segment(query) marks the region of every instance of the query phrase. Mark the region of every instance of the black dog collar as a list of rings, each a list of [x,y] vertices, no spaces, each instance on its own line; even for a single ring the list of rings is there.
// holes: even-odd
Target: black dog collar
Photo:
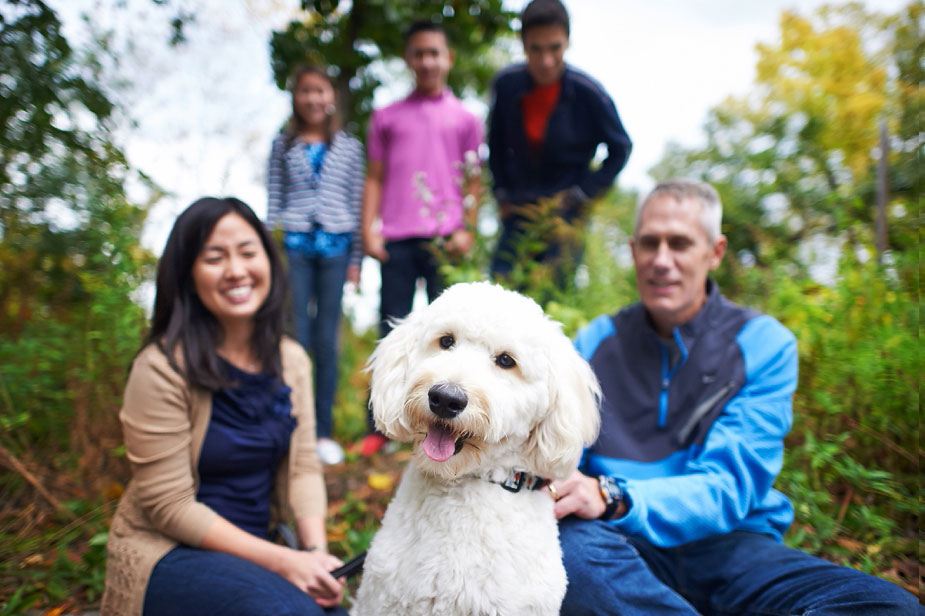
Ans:
[[[520,470],[510,469],[507,477],[502,481],[495,481],[489,478],[487,480],[492,483],[494,483],[511,492],[516,493],[523,489],[531,491],[541,489],[550,483],[550,480]]]

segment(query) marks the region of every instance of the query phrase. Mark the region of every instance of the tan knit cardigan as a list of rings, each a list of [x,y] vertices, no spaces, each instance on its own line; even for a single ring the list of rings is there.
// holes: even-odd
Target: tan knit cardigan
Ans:
[[[167,358],[157,347],[150,345],[141,351],[133,363],[119,416],[123,426],[127,457],[131,464],[132,478],[119,504],[109,532],[106,583],[101,610],[102,616],[141,616],[149,577],[156,563],[179,542],[197,547],[217,514],[207,506],[196,501],[199,478],[197,472],[199,456],[211,415],[211,392],[191,385],[169,365]],[[296,520],[308,516],[324,516],[326,512],[326,495],[320,463],[315,453],[315,421],[309,360],[299,343],[285,338],[280,346],[284,382],[291,387],[292,415],[299,421],[292,435],[289,454],[280,465],[274,487],[274,519]]]

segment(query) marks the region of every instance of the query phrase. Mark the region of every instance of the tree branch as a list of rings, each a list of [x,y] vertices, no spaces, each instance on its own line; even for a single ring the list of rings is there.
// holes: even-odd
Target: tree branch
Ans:
[[[18,473],[49,503],[53,506],[55,510],[66,515],[67,517],[72,519],[75,517],[72,512],[64,508],[30,471],[7,449],[2,445],[0,445],[0,457],[6,466]]]

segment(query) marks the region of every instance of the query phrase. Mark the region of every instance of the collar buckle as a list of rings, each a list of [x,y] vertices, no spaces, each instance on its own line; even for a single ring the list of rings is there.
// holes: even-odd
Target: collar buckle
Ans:
[[[499,485],[503,488],[513,493],[516,493],[520,491],[524,485],[525,481],[525,473],[521,471],[512,470],[510,470],[508,475]]]
[[[528,472],[511,469],[508,473],[508,476],[502,481],[497,483],[504,489],[513,493],[516,493],[523,489],[530,491],[540,489],[546,485],[549,481],[539,476],[527,473]]]

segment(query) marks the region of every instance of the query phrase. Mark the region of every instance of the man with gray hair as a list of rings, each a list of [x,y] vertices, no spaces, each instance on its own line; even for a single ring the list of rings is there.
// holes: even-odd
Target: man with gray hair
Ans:
[[[550,484],[569,583],[562,614],[815,614],[921,614],[914,596],[890,583],[783,546],[780,540],[794,518],[789,499],[771,486],[782,466],[784,438],[792,423],[792,397],[797,385],[798,356],[795,336],[772,317],[735,305],[724,298],[708,275],[721,263],[727,240],[721,233],[721,202],[714,188],[702,182],[680,179],[660,183],[638,206],[631,246],[640,301],[614,315],[602,315],[578,333],[576,344],[599,378],[603,390],[601,431],[597,442],[585,452],[579,470],[567,479]]]

